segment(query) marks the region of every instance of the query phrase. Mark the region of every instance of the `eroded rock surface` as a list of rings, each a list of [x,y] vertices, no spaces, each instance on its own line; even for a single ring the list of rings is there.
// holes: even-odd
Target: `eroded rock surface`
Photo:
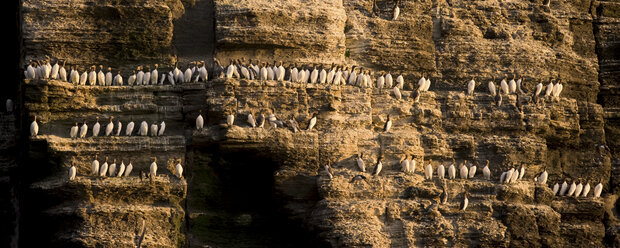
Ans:
[[[404,100],[395,100],[389,92],[348,86],[322,86],[236,80],[217,80],[204,84],[146,87],[77,87],[57,81],[28,81],[22,87],[23,112],[19,121],[2,117],[2,173],[26,175],[16,195],[11,189],[3,195],[20,201],[20,244],[89,247],[133,247],[143,219],[150,225],[144,243],[150,247],[225,245],[236,237],[219,234],[242,230],[262,217],[255,213],[218,211],[233,205],[246,204],[260,198],[222,203],[223,208],[213,208],[224,191],[221,187],[244,168],[237,163],[271,165],[248,172],[267,178],[272,191],[250,190],[278,201],[260,206],[280,210],[318,242],[309,246],[357,247],[466,246],[619,246],[620,234],[615,209],[620,171],[617,157],[618,139],[618,3],[614,1],[552,1],[550,9],[530,1],[401,1],[399,19],[391,21],[394,1],[377,1],[378,15],[373,14],[372,1],[285,1],[281,2],[208,0],[110,1],[24,1],[21,5],[24,62],[48,56],[67,59],[82,69],[94,64],[111,65],[126,75],[138,65],[160,63],[163,72],[176,61],[209,60],[214,54],[224,62],[237,57],[310,64],[354,64],[374,71],[376,76],[383,71],[405,76]],[[507,96],[499,109],[486,93],[486,83],[495,75],[497,83],[505,73],[523,76],[530,93],[537,83],[561,78],[565,83],[561,99],[537,106],[526,105],[521,113],[514,106],[515,96]],[[103,126],[111,115],[126,125],[128,121],[167,122],[165,137],[103,137],[72,140],[68,137],[70,125],[86,119],[91,128],[96,115]],[[422,180],[421,161],[448,162],[452,158],[479,162],[478,172],[488,159],[494,180],[448,180],[449,200],[447,205],[437,205],[443,182]],[[605,189],[601,199],[554,197],[549,188],[534,184],[531,179],[545,166],[550,173],[549,186],[566,178],[588,180],[592,186],[601,180]],[[284,128],[250,129],[246,123],[248,113],[268,115],[274,108],[279,119],[295,118],[304,130],[312,113],[318,113],[319,121],[314,131],[293,132]],[[133,160],[133,177],[102,179],[87,175],[92,158],[96,155]],[[18,146],[28,150],[19,172],[14,167],[17,155],[14,122],[26,131],[34,113],[39,116],[41,135]],[[370,173],[379,154],[383,154],[384,169],[380,176],[349,184],[351,177],[360,173],[353,159],[361,151]],[[509,186],[496,184],[499,173],[519,164],[526,166],[525,180]],[[434,84],[417,105],[410,101],[410,91],[421,75],[429,76]],[[147,169],[154,156],[158,157],[162,176],[152,183],[138,181],[138,171]],[[415,175],[403,175],[398,162],[404,153],[415,155],[418,162]],[[170,164],[174,158],[183,158],[187,182],[172,176]],[[473,78],[479,83],[475,97],[462,94],[466,81]],[[207,128],[196,132],[193,124],[199,110],[203,110]],[[66,172],[72,162],[78,166],[78,180],[66,182]],[[457,211],[465,190],[471,194],[467,211]],[[389,133],[380,132],[389,112],[395,125]],[[331,161],[335,178],[328,180],[321,167]],[[223,124],[227,114],[236,113],[236,126],[229,128]],[[219,221],[233,229],[215,232]],[[35,225],[43,221],[53,224],[50,229]],[[241,179],[260,184],[245,173]],[[612,148],[608,151],[596,148],[602,143]]]

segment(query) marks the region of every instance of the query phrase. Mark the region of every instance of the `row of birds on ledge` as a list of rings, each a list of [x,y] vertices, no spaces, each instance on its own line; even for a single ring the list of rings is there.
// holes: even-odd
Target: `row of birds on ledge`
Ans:
[[[214,78],[234,78],[254,80],[266,80],[287,81],[300,83],[346,85],[352,85],[364,88],[392,89],[394,97],[400,100],[405,83],[402,75],[397,76],[395,80],[390,72],[380,72],[380,76],[375,79],[375,73],[370,70],[355,66],[340,66],[333,64],[329,66],[304,65],[290,64],[285,68],[282,61],[270,63],[261,62],[257,60],[255,65],[251,59],[247,63],[245,58],[230,60],[229,66],[223,67],[215,57],[210,70],[208,70],[205,61],[195,61],[188,64],[188,68],[184,71],[178,69],[178,65],[166,74],[158,74],[158,64],[154,65],[155,69],[151,70],[149,65],[145,73],[140,65],[128,79],[127,85],[163,85],[166,81],[173,85],[177,83],[205,82]],[[114,77],[110,66],[105,74],[103,70],[103,65],[99,65],[98,73],[95,66],[91,66],[89,71],[81,74],[72,66],[69,75],[64,66],[66,61],[59,65],[59,59],[52,67],[51,60],[47,55],[45,60],[30,63],[23,73],[27,79],[59,79],[63,81],[68,81],[76,85],[97,85],[102,86],[123,85],[124,81],[119,70]],[[529,94],[523,77],[516,78],[513,74],[511,79],[506,73],[497,87],[495,83],[495,76],[487,85],[489,93],[494,99],[497,106],[501,106],[502,94],[517,94],[517,105],[521,104],[520,95]],[[558,98],[563,90],[563,84],[560,78],[554,84],[554,79],[550,79],[543,94],[544,85],[541,81],[536,85],[529,99],[537,105],[542,96]],[[431,80],[423,75],[419,80],[411,96],[414,102],[419,102],[421,92],[429,91],[431,84]],[[479,85],[473,78],[466,83],[466,95],[474,95],[475,87]],[[209,71],[215,76],[209,78]]]
[[[94,176],[103,177],[109,176],[110,177],[129,177],[133,169],[133,166],[130,159],[128,166],[125,166],[123,159],[117,169],[116,159],[114,159],[112,163],[108,165],[108,157],[106,156],[104,161],[101,165],[97,159],[99,154],[96,154],[94,159],[92,163],[92,170],[90,174]],[[143,171],[140,172],[140,179],[141,181],[146,178],[148,178],[152,181],[157,175],[157,159],[156,156],[150,166],[148,174]],[[174,168],[173,174],[182,180],[183,177],[183,168],[181,164],[182,160],[181,158],[176,159],[176,164]],[[74,180],[77,174],[77,169],[73,163],[69,170],[69,180]]]
[[[263,128],[266,122],[269,122],[269,126],[272,128],[284,127],[288,126],[294,132],[301,130],[297,122],[294,118],[290,119],[286,124],[283,120],[278,120],[273,111],[267,119],[263,113],[255,120],[251,113],[248,116],[248,124],[254,128]],[[119,119],[114,123],[114,117],[111,116],[102,133],[102,127],[99,121],[99,117],[95,117],[96,119],[91,131],[91,137],[106,136],[121,136],[123,125]],[[77,122],[70,128],[69,137],[73,139],[86,138],[89,131],[89,127],[85,119],[80,126]],[[159,123],[153,122],[150,126],[150,136],[163,136],[166,129],[166,124],[164,120]],[[39,133],[39,126],[36,114],[30,126],[30,136],[37,136]],[[137,136],[147,136],[149,132],[149,126],[146,121],[142,121],[137,132]],[[196,130],[200,130],[204,128],[204,120],[201,109],[195,121]],[[134,132],[135,123],[132,118],[125,128],[125,136],[132,136]],[[306,130],[309,131],[313,129],[317,122],[317,116],[315,112],[308,122]],[[235,114],[229,114],[226,120],[226,124],[230,127],[234,125],[235,118]]]
[[[423,166],[423,175],[425,180],[432,180],[435,173],[438,179],[443,180],[442,193],[440,196],[440,204],[446,204],[448,199],[447,187],[445,179],[462,179],[466,180],[475,178],[477,171],[477,161],[473,165],[466,160],[458,165],[453,157],[452,162],[448,167],[447,163],[439,163],[434,173],[433,164],[433,160],[429,159],[428,163],[424,167],[424,161],[421,162]],[[554,195],[581,198],[588,197],[591,187],[587,181],[585,186],[580,178],[578,181],[573,181],[570,187],[565,180],[562,184],[556,183],[552,189]],[[498,184],[512,184],[522,180],[525,174],[525,168],[522,164],[518,169],[514,167],[509,170],[501,173]],[[399,161],[400,169],[404,174],[411,175],[415,174],[416,170],[416,163],[415,156],[404,154]],[[534,178],[534,182],[546,186],[548,175],[545,167],[541,173],[537,174]],[[366,173],[366,167],[362,153],[356,155],[355,161],[360,171]],[[382,155],[379,155],[378,159],[375,164],[375,169],[372,175],[377,177],[383,169]],[[492,176],[489,167],[489,160],[486,160],[486,164],[482,170],[483,179],[490,181]],[[596,198],[600,197],[603,189],[602,181],[600,181],[594,188],[592,197]],[[333,178],[333,171],[330,161],[325,167],[323,171],[331,181]],[[367,177],[361,173],[352,177],[349,183],[354,183],[360,181],[366,181]],[[461,203],[461,210],[465,210],[469,202],[466,191],[463,200]]]

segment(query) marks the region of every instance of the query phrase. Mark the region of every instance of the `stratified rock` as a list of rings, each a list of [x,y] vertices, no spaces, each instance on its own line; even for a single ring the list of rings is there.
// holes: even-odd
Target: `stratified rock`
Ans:
[[[214,0],[216,24],[215,33],[217,50],[216,55],[224,58],[230,56],[252,58],[258,58],[270,63],[274,60],[283,60],[287,62],[306,62],[310,63],[321,62],[340,62],[344,59],[345,37],[343,31],[347,18],[341,1],[332,0],[292,1],[275,1],[265,2],[248,0],[240,1],[234,1]]]
[[[172,43],[173,25],[173,10],[178,9],[179,1],[173,0],[165,0],[151,1],[135,0],[116,2],[82,0],[78,1],[61,2],[53,1],[24,1],[21,5],[22,21],[23,49],[27,52],[24,59],[43,59],[46,54],[54,59],[58,58],[67,60],[67,65],[78,65],[81,71],[92,65],[111,65],[115,68],[127,65],[152,62],[162,64],[171,62],[170,47]]]

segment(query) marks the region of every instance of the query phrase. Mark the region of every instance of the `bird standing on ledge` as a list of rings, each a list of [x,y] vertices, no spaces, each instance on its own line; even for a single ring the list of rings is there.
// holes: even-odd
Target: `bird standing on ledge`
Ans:
[[[392,20],[394,21],[395,20],[399,17],[400,11],[400,9],[398,5],[399,5],[400,1],[401,0],[396,0],[396,1],[393,11],[393,16]]]

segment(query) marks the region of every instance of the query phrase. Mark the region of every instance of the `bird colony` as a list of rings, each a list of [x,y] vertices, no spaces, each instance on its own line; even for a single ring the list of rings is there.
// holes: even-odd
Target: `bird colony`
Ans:
[[[402,93],[405,83],[403,75],[396,75],[383,71],[376,73],[363,67],[331,64],[327,65],[289,64],[285,66],[281,60],[270,63],[242,58],[229,61],[228,65],[223,66],[218,59],[214,58],[209,69],[204,61],[190,62],[185,70],[179,69],[177,64],[167,73],[160,73],[158,63],[151,67],[138,66],[129,76],[124,78],[118,70],[114,76],[110,66],[105,73],[102,65],[92,66],[80,73],[77,66],[71,66],[68,72],[65,68],[66,61],[58,59],[51,66],[51,59],[46,56],[44,60],[30,61],[24,71],[24,75],[27,80],[45,79],[55,79],[82,86],[125,86],[170,85],[206,82],[218,78],[233,78],[249,80],[269,80],[305,84],[345,85],[391,91],[391,96],[400,101],[403,97]],[[457,164],[453,159],[451,163],[444,162],[435,164],[431,161],[417,161],[413,155],[404,154],[399,162],[403,174],[416,174],[416,164],[420,164],[420,172],[426,180],[431,180],[435,177],[440,180],[498,180],[497,183],[509,185],[517,183],[523,179],[525,174],[525,165],[516,166],[504,172],[497,178],[491,175],[488,160],[482,170],[478,170],[477,163],[462,162]],[[535,104],[557,101],[563,89],[562,79],[551,79],[545,86],[541,80],[533,89],[528,89],[524,78],[505,74],[497,86],[495,76],[487,82],[488,94],[499,108],[502,104],[503,95],[516,95],[515,107],[521,112],[524,104]],[[101,125],[97,116],[90,131],[87,119],[70,127],[68,138],[81,139],[88,137],[129,136],[163,136],[166,129],[165,121],[142,121],[136,131],[133,119],[126,124],[124,133],[122,121],[109,116],[107,122]],[[288,128],[291,132],[312,131],[317,124],[318,113],[313,113],[303,130],[294,117],[288,120],[279,120],[276,116],[276,110],[272,108],[270,113],[248,114],[246,120],[248,128],[264,128],[266,122],[271,128]],[[557,196],[582,197],[600,197],[603,185],[600,181],[595,185],[593,193],[589,195],[590,183],[595,179],[585,180],[580,178],[569,185],[565,180],[560,186],[557,182],[552,189]],[[130,160],[127,165],[121,160],[105,158],[101,166],[96,155],[89,175],[101,177],[129,177],[133,167]],[[423,74],[409,95],[414,104],[419,103],[422,93],[430,90],[431,80]],[[480,85],[473,77],[463,85],[466,96],[473,96]],[[149,173],[142,172],[140,176],[152,178],[157,175],[157,158],[153,158]],[[548,174],[545,169],[533,178],[536,183],[546,186]],[[381,154],[374,164],[373,176],[380,176],[383,167]],[[360,152],[355,160],[361,173],[366,173],[364,157]],[[205,122],[201,110],[195,121],[196,130],[203,130]],[[231,127],[235,125],[236,113],[228,113],[224,125]],[[31,136],[36,136],[39,130],[36,114],[30,128]],[[173,174],[182,179],[183,169],[179,158]],[[382,132],[390,132],[392,122],[388,113]],[[351,178],[350,183],[366,180],[366,175],[360,174]],[[329,178],[333,177],[331,163],[324,166],[324,171]],[[466,193],[461,203],[461,209],[465,210],[469,202]],[[73,180],[76,176],[76,168],[72,166],[69,172],[69,179]],[[444,184],[441,202],[449,201]],[[475,177],[482,171],[482,177]],[[397,18],[397,6],[394,18]],[[7,100],[7,112],[10,106]]]

